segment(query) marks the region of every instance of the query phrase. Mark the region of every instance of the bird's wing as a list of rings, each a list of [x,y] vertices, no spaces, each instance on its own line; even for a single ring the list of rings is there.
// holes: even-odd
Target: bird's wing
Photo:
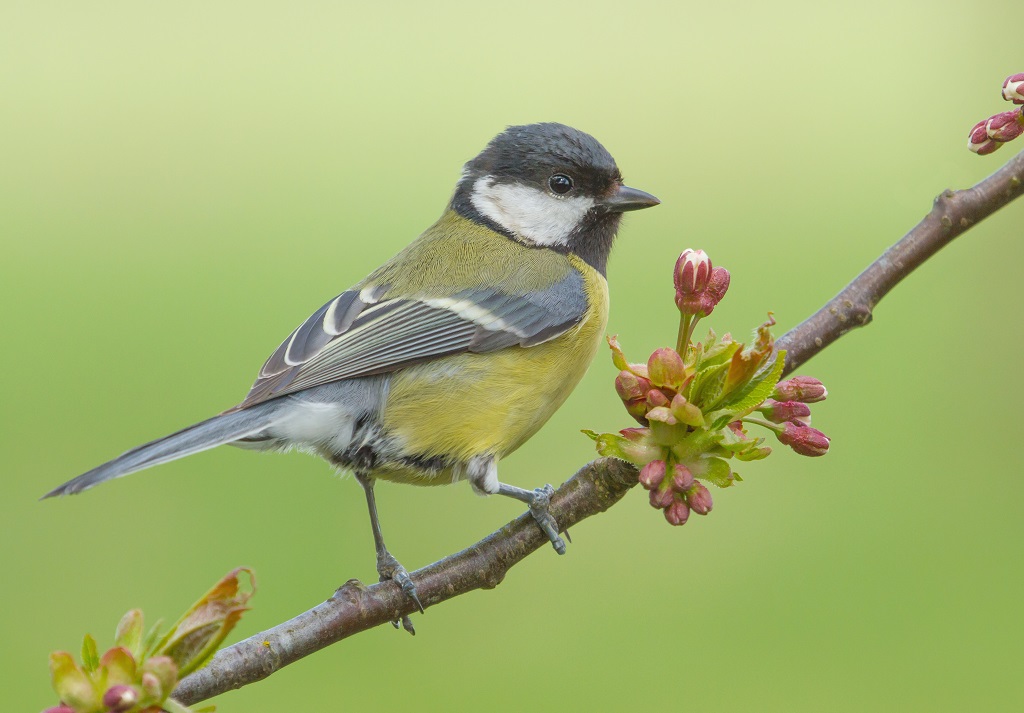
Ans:
[[[586,295],[582,274],[571,268],[564,277],[545,289],[526,292],[506,284],[468,289],[451,295],[424,294],[387,298],[388,285],[346,291],[316,311],[286,339],[266,362],[245,400],[237,408],[243,408],[297,391],[340,380],[390,372],[409,365],[461,352],[483,353],[509,347],[531,347],[561,335],[579,323],[587,312]]]

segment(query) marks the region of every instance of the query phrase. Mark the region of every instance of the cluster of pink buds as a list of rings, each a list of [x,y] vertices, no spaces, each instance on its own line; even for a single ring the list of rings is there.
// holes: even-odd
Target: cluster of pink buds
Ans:
[[[230,572],[188,610],[176,624],[158,641],[156,629],[144,638],[142,611],[130,610],[118,624],[113,647],[100,656],[94,638],[88,635],[84,639],[80,665],[69,652],[59,651],[50,654],[51,684],[60,701],[58,706],[46,709],[43,713],[161,713],[165,711],[192,713],[191,709],[170,698],[179,680],[207,663],[218,647],[247,609],[246,604],[255,590],[255,580],[250,569],[240,568]],[[248,591],[243,589],[244,579],[248,580]]]
[[[810,409],[809,404],[824,400],[828,393],[821,381],[812,377],[800,376],[778,383],[772,397],[768,399],[757,409],[769,423],[747,419],[747,421],[757,423],[773,431],[781,443],[790,447],[798,454],[806,456],[821,456],[827,453],[831,440],[822,432],[810,426]]]
[[[980,155],[991,154],[1003,145],[1024,133],[1024,106],[1019,106],[1015,110],[999,113],[977,123],[972,129],[969,135],[968,149]],[[1009,77],[1003,82],[1002,97],[1016,105],[1024,105],[1024,72]]]
[[[649,500],[652,507],[663,510],[666,520],[671,524],[677,526],[685,524],[691,512],[706,516],[711,511],[713,503],[709,490],[702,484],[696,481],[690,469],[681,463],[674,463],[671,472],[671,477],[667,477],[668,469],[665,461],[658,459],[650,462],[641,469],[639,475],[639,483],[650,492]]]
[[[810,404],[825,399],[827,392],[821,382],[809,376],[780,381],[785,364],[785,352],[776,350],[770,329],[775,323],[772,318],[758,328],[749,347],[710,331],[704,343],[691,341],[696,323],[710,314],[725,295],[730,283],[729,271],[713,265],[704,250],[687,250],[680,255],[673,272],[676,304],[681,316],[675,349],[666,347],[655,350],[645,363],[629,363],[615,336],[609,339],[613,362],[619,370],[614,386],[628,413],[642,426],[609,433],[583,432],[595,440],[600,454],[625,460],[639,467],[638,481],[649,493],[649,501],[673,525],[686,524],[692,512],[704,516],[712,510],[712,497],[705,483],[725,489],[740,480],[730,461],[753,461],[767,457],[772,451],[763,438],[748,435],[746,425],[754,424],[774,432],[779,441],[800,455],[821,456],[829,450],[829,438],[810,426]]]

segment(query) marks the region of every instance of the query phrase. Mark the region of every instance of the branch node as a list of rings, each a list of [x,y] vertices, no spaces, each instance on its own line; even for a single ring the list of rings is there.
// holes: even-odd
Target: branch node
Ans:
[[[956,192],[954,190],[947,188],[934,198],[933,205],[936,207],[943,206],[954,197]]]
[[[481,588],[489,590],[495,588],[503,582],[506,574],[505,570],[492,571],[480,570],[478,574],[481,578]]]
[[[854,322],[856,322],[857,326],[865,326],[871,323],[873,319],[873,312],[870,306],[864,305],[850,305],[850,315]]]
[[[340,587],[335,592],[332,598],[342,598],[353,604],[357,604],[362,597],[367,593],[367,587],[358,579],[354,578],[348,580]]]

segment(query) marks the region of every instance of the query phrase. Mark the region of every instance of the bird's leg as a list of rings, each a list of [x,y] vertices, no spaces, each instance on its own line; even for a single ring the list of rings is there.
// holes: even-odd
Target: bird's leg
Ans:
[[[376,506],[374,490],[374,477],[356,472],[355,477],[363,488],[366,497],[377,557],[377,570],[381,581],[391,580],[396,582],[407,596],[412,600],[422,614],[424,610],[417,593],[416,588],[407,571],[388,550],[384,542],[381,530]],[[416,634],[413,625],[409,616],[403,616],[401,626],[411,634]],[[394,621],[393,625],[398,629],[398,622]]]
[[[531,513],[543,532],[547,535],[553,547],[558,554],[565,554],[566,546],[559,534],[559,529],[557,523],[549,511],[550,498],[554,492],[554,488],[549,484],[533,490],[528,490],[505,484],[500,482],[497,494],[514,498],[528,504]]]
[[[528,490],[502,483],[498,480],[496,459],[492,456],[479,456],[470,460],[467,468],[468,478],[475,491],[484,494],[497,494],[514,498],[528,504],[531,513],[541,529],[547,536],[558,554],[565,554],[567,545],[559,535],[559,526],[549,511],[550,499],[555,489],[549,484],[533,490]]]

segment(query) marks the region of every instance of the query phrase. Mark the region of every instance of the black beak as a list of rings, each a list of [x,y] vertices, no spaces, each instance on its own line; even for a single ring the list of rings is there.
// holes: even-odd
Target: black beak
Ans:
[[[660,204],[660,200],[648,193],[641,190],[622,185],[618,185],[615,191],[598,203],[610,212],[624,212],[647,208]]]

